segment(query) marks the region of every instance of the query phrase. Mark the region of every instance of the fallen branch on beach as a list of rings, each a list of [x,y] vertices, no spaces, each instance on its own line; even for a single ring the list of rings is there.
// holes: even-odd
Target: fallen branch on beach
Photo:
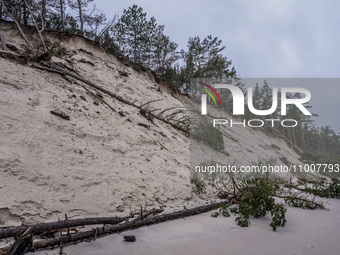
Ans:
[[[29,251],[34,251],[38,249],[63,245],[69,243],[76,243],[77,241],[90,240],[92,241],[101,236],[120,232],[154,224],[198,214],[204,213],[215,209],[222,205],[228,203],[226,202],[216,203],[198,207],[160,215],[156,215],[164,210],[158,209],[154,209],[143,213],[136,219],[119,224],[119,219],[126,219],[124,218],[116,218],[116,221],[112,220],[113,224],[107,223],[103,220],[97,220],[102,218],[92,218],[91,221],[96,225],[104,224],[103,227],[90,230],[57,237],[45,240],[34,241],[29,244]],[[30,236],[31,238],[38,229],[40,234],[44,228],[46,231],[46,226],[52,226],[53,224],[57,224],[60,222],[56,222],[52,223],[45,223],[45,228],[43,223],[28,227],[18,227],[21,228],[15,232],[19,234],[29,230]],[[69,220],[66,226],[68,227],[75,226],[77,220]],[[0,249],[0,254],[5,253],[12,249],[11,247],[7,247]],[[81,223],[77,226],[81,225],[88,219],[81,219],[77,221]],[[65,224],[61,224],[60,228],[65,228]],[[9,229],[3,229],[0,233],[3,233]],[[28,235],[24,233],[26,240]],[[15,242],[12,246],[18,246]],[[20,235],[18,239],[23,239]],[[9,234],[5,235],[9,238]],[[148,216],[153,215],[153,218]],[[12,233],[15,233],[12,228]],[[67,222],[63,221],[61,222],[65,223]],[[68,223],[72,221],[72,224]]]
[[[71,243],[88,239],[93,239],[95,235],[97,238],[104,235],[121,232],[127,230],[135,229],[141,227],[181,218],[185,217],[199,214],[210,211],[220,206],[226,202],[222,202],[218,203],[202,206],[195,208],[183,210],[176,212],[160,215],[152,217],[139,217],[136,219],[125,223],[112,226],[104,227],[99,229],[95,229],[75,234],[68,236],[63,236],[50,240],[44,240],[38,241],[33,243],[32,248],[33,250],[57,246],[61,244]]]
[[[22,255],[26,253],[31,249],[32,243],[33,238],[32,233],[33,226],[31,226],[18,238],[16,240],[9,248],[6,254],[7,255]]]
[[[100,218],[86,218],[82,219],[66,220],[54,222],[46,223],[42,223],[32,226],[30,233],[35,235],[44,233],[45,232],[49,232],[60,229],[70,228],[78,226],[93,225],[108,224],[112,224],[112,225],[120,223],[126,219],[123,217],[102,217]],[[11,237],[15,237],[25,232],[30,226],[22,226],[10,228],[0,229],[0,239]]]

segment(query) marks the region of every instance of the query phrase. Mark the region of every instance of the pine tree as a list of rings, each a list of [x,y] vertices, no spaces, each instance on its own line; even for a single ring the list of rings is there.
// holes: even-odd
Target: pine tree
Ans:
[[[100,43],[104,49],[105,49],[110,53],[117,56],[122,56],[122,52],[121,52],[119,47],[116,43],[113,37],[109,35],[111,34],[110,33],[108,30],[104,32],[100,39]]]
[[[41,14],[42,24],[46,24],[47,8],[47,2],[46,0],[42,0],[41,3]]]
[[[65,29],[65,25],[64,14],[65,3],[64,0],[59,0],[60,15],[61,25],[62,31],[66,30]]]
[[[234,67],[230,68],[232,62],[220,53],[226,48],[222,45],[222,40],[219,40],[218,37],[213,37],[210,35],[205,38],[202,41],[199,36],[190,37],[188,41],[188,51],[181,50],[181,55],[185,63],[185,67],[182,70],[182,74],[181,74],[183,81],[182,87],[184,91],[188,93],[188,89],[191,78],[199,78],[204,80],[214,78],[214,82],[223,83],[231,82],[229,81],[236,78],[236,71]],[[219,93],[223,102],[226,102],[222,105],[227,109],[230,108],[232,104],[231,93],[227,90],[220,90]],[[195,86],[191,86],[190,96],[195,97],[197,96],[199,92]],[[238,82],[237,86],[242,87]]]
[[[64,31],[66,30],[65,19],[65,13],[66,5],[65,0],[50,0],[50,8],[48,13],[48,17],[46,21],[46,27],[55,29],[59,31]]]
[[[231,62],[225,61],[227,59],[218,54],[225,49],[225,46],[221,46],[222,40],[218,40],[218,37],[213,37],[209,35],[201,41],[200,36],[190,37],[188,41],[188,50],[186,53],[183,49],[181,53],[186,62],[191,64],[194,66],[197,77],[201,78],[208,77],[210,74],[211,70],[218,70],[216,66],[213,65],[218,63],[219,65],[224,67],[224,65],[229,66]]]
[[[86,13],[89,10],[85,9],[87,8],[89,4],[93,2],[93,0],[68,0],[69,6],[78,13],[77,19],[79,20],[80,24],[80,34],[83,35],[84,33],[84,26],[87,18]]]
[[[126,10],[124,10],[122,15],[118,21],[115,26],[115,38],[124,55],[133,62],[137,64],[141,64],[148,65],[150,62],[151,44],[152,40],[151,39],[154,34],[156,26],[155,18],[151,18],[149,22],[146,17],[147,14],[144,12],[142,8],[137,6],[138,5],[134,5]]]
[[[153,70],[159,75],[163,77],[166,71],[167,70],[171,70],[171,65],[179,59],[179,55],[176,51],[178,44],[172,42],[168,36],[164,35],[163,30],[164,30],[164,26],[158,26],[156,29],[155,35],[152,39],[152,52],[151,65]]]

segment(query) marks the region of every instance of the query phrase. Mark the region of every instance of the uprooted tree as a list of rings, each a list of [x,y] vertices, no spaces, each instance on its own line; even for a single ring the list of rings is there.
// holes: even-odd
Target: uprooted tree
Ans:
[[[137,228],[171,220],[177,219],[210,211],[217,207],[222,206],[226,202],[221,202],[219,203],[211,204],[160,215],[163,211],[162,209],[152,209],[147,211],[141,207],[137,218],[129,220],[135,216],[133,214],[123,218],[116,217],[108,218],[94,218],[70,220],[66,219],[62,221],[47,223],[43,223],[35,225],[0,229],[0,238],[15,237],[16,240],[9,246],[0,249],[0,254],[4,253],[9,255],[20,254],[25,254],[25,252],[50,247],[61,246],[68,243],[76,243],[77,241],[90,240],[95,241],[98,237],[109,234],[116,233]],[[74,227],[83,226],[86,225],[94,225],[95,227],[90,230],[78,232],[77,228],[71,228]],[[42,240],[33,240],[33,237],[45,238]],[[103,224],[103,226],[98,227],[99,224]]]
[[[286,205],[310,210],[321,209],[327,209],[321,201],[317,201],[317,197],[334,198],[340,199],[340,182],[337,178],[330,181],[315,179],[298,179],[293,181],[292,176],[289,180],[280,178],[270,178],[267,176],[249,176],[236,177],[231,175],[222,177],[212,176],[200,177],[196,175],[192,177],[191,182],[193,185],[193,190],[198,194],[205,193],[207,189],[214,189],[220,198],[228,198],[231,203],[221,205],[216,212],[212,214],[212,218],[220,216],[227,217],[232,213],[237,216],[235,220],[240,227],[249,227],[251,217],[256,218],[263,217],[270,213],[272,221],[270,225],[275,232],[278,227],[284,227],[287,221],[285,215],[287,210]]]

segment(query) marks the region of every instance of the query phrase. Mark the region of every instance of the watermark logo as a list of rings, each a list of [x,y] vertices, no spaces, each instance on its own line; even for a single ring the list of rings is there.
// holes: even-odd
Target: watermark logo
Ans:
[[[208,94],[211,97],[216,107],[217,105],[216,101],[213,95],[208,90],[204,88],[199,88],[203,91],[206,92],[207,94],[203,94],[202,95],[202,114],[205,115],[207,114],[207,95]],[[204,86],[210,89],[217,97],[222,107],[222,101],[219,95],[215,89],[211,86],[202,82],[197,82],[197,84]]]
[[[280,107],[281,111],[281,115],[287,115],[287,105],[291,104],[296,106],[305,115],[312,115],[305,107],[303,104],[309,102],[311,98],[311,94],[309,90],[302,88],[287,87],[283,87],[281,90],[281,105]],[[216,84],[215,87],[217,89],[228,89],[232,95],[233,101],[233,115],[245,115],[245,97],[243,92],[240,88],[235,85],[229,84]],[[247,99],[247,105],[250,112],[256,115],[263,116],[269,115],[273,113],[277,110],[279,100],[278,95],[278,88],[274,87],[272,90],[272,105],[270,109],[263,110],[255,109],[253,102],[253,88],[249,87],[247,90],[248,94]],[[202,93],[201,98],[201,114],[206,116],[207,112],[207,95]],[[287,95],[291,93],[298,93],[306,95],[304,98],[289,98]],[[222,107],[222,102],[220,96],[212,86],[203,83],[199,83],[211,89],[219,99]],[[201,88],[201,90],[205,91],[213,100],[216,107],[217,105],[215,99],[210,92],[205,89]]]

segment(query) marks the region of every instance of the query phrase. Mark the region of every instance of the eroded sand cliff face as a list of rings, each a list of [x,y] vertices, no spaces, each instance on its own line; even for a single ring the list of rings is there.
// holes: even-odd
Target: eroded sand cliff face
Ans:
[[[139,109],[123,103],[72,78],[34,68],[28,63],[22,64],[15,60],[0,57],[0,222],[13,221],[38,222],[60,218],[66,213],[71,217],[95,215],[125,215],[131,210],[140,206],[159,207],[165,204],[169,210],[183,209],[183,205],[202,203],[204,201],[192,193],[189,164],[189,138],[180,131],[156,119],[151,121],[141,115]],[[169,88],[156,82],[154,77],[150,72],[135,68],[129,63],[124,63],[97,46],[80,37],[63,37],[60,44],[66,48],[66,54],[60,57],[52,57],[51,61],[70,69],[86,79],[126,99],[140,105],[157,100],[149,105],[149,110],[185,109],[187,103],[184,97],[173,94]],[[234,129],[223,128],[225,146],[231,162],[250,164],[261,158],[285,158],[294,163],[298,163],[298,155],[283,140],[250,128]],[[11,24],[1,23],[1,28],[11,49],[11,53],[19,55],[25,51],[24,43],[16,29]],[[51,111],[61,111],[71,118],[66,120],[52,114]],[[203,160],[209,160],[209,152],[214,153],[207,145]],[[50,40],[57,40],[57,36],[53,35]]]

